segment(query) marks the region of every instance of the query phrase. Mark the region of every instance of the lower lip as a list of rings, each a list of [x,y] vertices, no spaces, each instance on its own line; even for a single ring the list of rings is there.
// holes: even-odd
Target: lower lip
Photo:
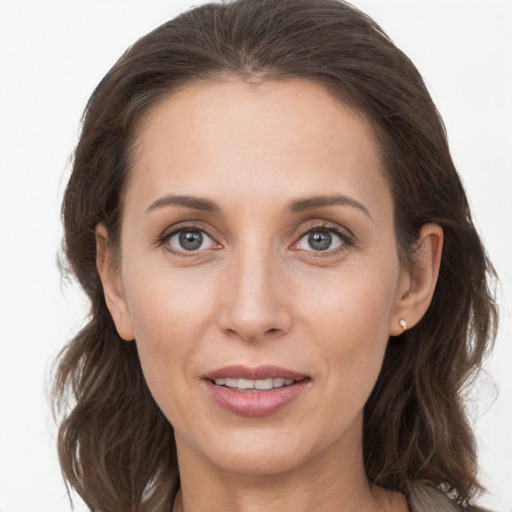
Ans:
[[[275,413],[289,404],[301,395],[307,386],[309,379],[305,379],[291,385],[273,389],[266,391],[246,392],[233,390],[223,386],[219,386],[209,380],[205,381],[208,390],[214,401],[223,408],[238,415],[245,416],[265,416]]]

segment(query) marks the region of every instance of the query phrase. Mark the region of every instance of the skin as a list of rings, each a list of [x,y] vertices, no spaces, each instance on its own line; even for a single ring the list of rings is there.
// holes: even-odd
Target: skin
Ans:
[[[399,264],[393,221],[393,203],[372,131],[366,119],[331,97],[320,85],[300,80],[251,84],[235,79],[194,84],[168,97],[148,113],[138,130],[137,155],[124,202],[120,264],[112,265],[106,227],[97,226],[98,269],[103,282],[107,303],[122,339],[136,341],[145,378],[156,401],[174,428],[182,487],[174,509],[186,511],[337,511],[408,510],[404,497],[373,486],[366,479],[362,457],[362,409],[377,379],[389,337],[401,334],[400,318],[412,326],[422,317],[430,302],[438,273],[443,230],[433,223],[422,227],[419,249],[407,270]],[[278,412],[260,417],[243,417],[220,407],[205,389],[204,373],[233,364],[253,367],[268,363],[306,374],[310,380],[300,396]],[[187,252],[180,246],[178,236],[165,236],[179,228],[205,231],[201,249]],[[337,195],[348,197],[353,202],[290,210],[293,201]],[[216,206],[213,212],[162,201],[171,194],[206,199]],[[333,244],[323,252],[312,246],[307,235],[315,230],[324,236],[329,228]]]

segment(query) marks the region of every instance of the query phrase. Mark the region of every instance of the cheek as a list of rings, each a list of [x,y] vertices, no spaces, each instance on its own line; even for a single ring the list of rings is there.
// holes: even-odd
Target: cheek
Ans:
[[[389,325],[397,298],[398,278],[398,265],[377,264],[352,265],[319,281],[310,280],[305,287],[299,290],[299,295],[308,296],[308,300],[304,302],[304,317],[315,321],[317,329],[324,329],[332,333],[334,337],[340,340],[357,340],[371,344],[372,340],[379,341],[383,339],[387,340],[389,332]]]
[[[303,322],[308,323],[311,335],[322,354],[331,389],[334,395],[336,388],[347,392],[337,394],[344,399],[353,399],[353,407],[359,407],[363,405],[370,393],[379,374],[389,336],[389,327],[395,304],[398,272],[392,267],[380,267],[376,265],[373,271],[369,271],[368,267],[358,269],[354,268],[330,280],[327,285],[321,288],[313,288],[309,308],[304,310]]]
[[[201,331],[204,323],[210,313],[214,284],[204,273],[195,272],[174,272],[164,265],[151,268],[143,265],[141,269],[134,265],[123,276],[124,289],[130,315],[136,338],[144,343],[150,343],[158,350],[165,350],[170,345],[181,345],[180,340],[187,338],[194,338],[197,333]]]
[[[175,278],[166,271],[141,273],[144,279],[133,279],[128,275],[125,280],[125,293],[142,369],[149,387],[157,403],[165,410],[170,409],[163,404],[172,399],[169,389],[179,386],[184,382],[205,330],[211,322],[211,296],[206,288],[200,293],[190,281]]]

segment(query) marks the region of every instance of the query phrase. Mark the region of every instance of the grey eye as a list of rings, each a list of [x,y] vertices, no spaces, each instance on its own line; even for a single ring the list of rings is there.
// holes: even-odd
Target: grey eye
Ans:
[[[200,248],[203,242],[203,237],[201,231],[184,231],[179,234],[179,243],[182,248],[188,251],[196,250]]]
[[[324,231],[314,231],[309,233],[308,238],[308,242],[311,248],[318,251],[323,251],[329,249],[331,245],[332,241],[332,236],[330,232]]]
[[[202,250],[211,249],[216,245],[212,238],[201,230],[197,229],[181,229],[168,238],[168,243],[175,252],[190,252]]]
[[[345,243],[343,236],[335,232],[330,231],[326,229],[316,229],[304,234],[298,242],[297,248],[304,250],[321,251],[333,250],[339,247]]]

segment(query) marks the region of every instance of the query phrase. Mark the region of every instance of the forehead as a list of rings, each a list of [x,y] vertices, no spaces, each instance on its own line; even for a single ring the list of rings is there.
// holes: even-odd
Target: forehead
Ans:
[[[167,96],[146,115],[139,126],[133,174],[127,196],[133,189],[138,197],[151,201],[157,193],[172,192],[203,195],[218,194],[227,198],[238,196],[258,197],[283,194],[303,196],[307,190],[310,195],[342,192],[360,196],[378,205],[371,193],[389,192],[381,167],[379,152],[370,123],[363,116],[336,99],[321,85],[298,79],[289,81],[249,83],[238,80],[195,83]]]

